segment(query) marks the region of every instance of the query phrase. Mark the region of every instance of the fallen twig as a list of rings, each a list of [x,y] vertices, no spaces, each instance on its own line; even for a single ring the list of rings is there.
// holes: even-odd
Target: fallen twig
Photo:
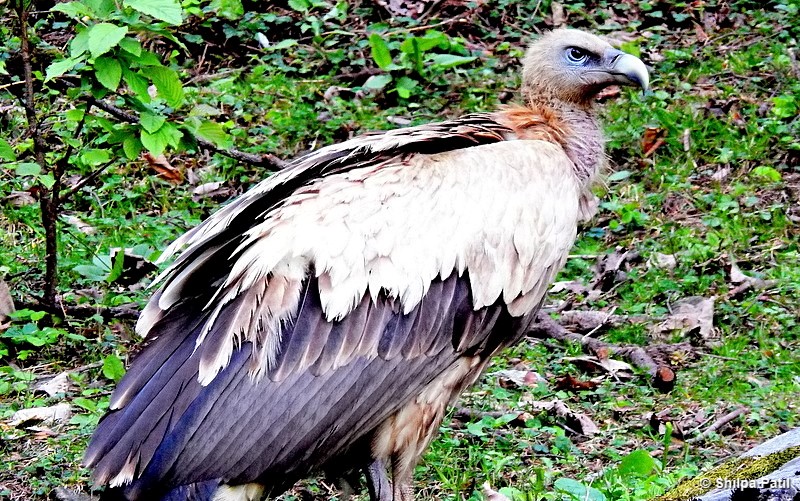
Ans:
[[[548,314],[540,312],[536,318],[536,322],[529,333],[536,337],[550,337],[562,341],[568,341],[578,343],[589,349],[596,354],[604,355],[609,352],[616,353],[630,360],[632,364],[646,370],[652,378],[652,384],[661,391],[670,391],[674,385],[675,377],[674,371],[666,365],[657,363],[642,347],[623,347],[607,343],[598,339],[571,332],[554,320]]]
[[[702,432],[696,436],[685,441],[688,443],[694,443],[702,441],[712,433],[718,431],[743,414],[748,410],[747,407],[741,406],[716,420],[707,428]]]

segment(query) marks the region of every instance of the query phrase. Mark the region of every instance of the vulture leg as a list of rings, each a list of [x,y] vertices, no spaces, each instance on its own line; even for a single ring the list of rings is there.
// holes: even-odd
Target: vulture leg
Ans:
[[[414,501],[414,494],[412,484],[414,462],[410,462],[402,458],[400,454],[392,456],[392,501]]]
[[[393,496],[392,489],[388,479],[386,468],[382,460],[376,459],[365,470],[367,481],[367,486],[370,498],[370,501],[393,501]]]

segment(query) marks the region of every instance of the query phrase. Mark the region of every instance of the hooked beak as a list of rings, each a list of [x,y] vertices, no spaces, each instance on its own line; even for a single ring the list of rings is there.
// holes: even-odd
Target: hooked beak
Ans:
[[[603,56],[603,65],[608,73],[613,79],[615,83],[623,85],[639,85],[645,93],[649,87],[649,75],[646,66],[639,58],[616,49],[607,49]]]

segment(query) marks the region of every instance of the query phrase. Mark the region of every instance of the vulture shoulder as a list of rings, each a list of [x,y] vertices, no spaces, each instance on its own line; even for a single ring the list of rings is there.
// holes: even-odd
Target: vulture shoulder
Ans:
[[[111,397],[111,411],[101,422],[85,457],[98,482],[124,487],[131,498],[158,489],[208,481],[239,484],[258,481],[279,491],[314,469],[330,468],[333,460],[356,448],[371,449],[377,428],[465,356],[483,363],[493,352],[520,337],[573,244],[586,180],[577,177],[573,162],[545,123],[519,130],[503,112],[360,137],[310,154],[258,185],[176,241],[166,254],[180,253],[159,279],[160,287],[144,311],[137,327],[148,343]]]

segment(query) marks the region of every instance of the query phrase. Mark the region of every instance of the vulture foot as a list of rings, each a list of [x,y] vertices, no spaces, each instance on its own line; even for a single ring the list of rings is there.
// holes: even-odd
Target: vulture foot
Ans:
[[[370,498],[370,501],[393,501],[393,497],[392,488],[388,479],[385,464],[380,460],[376,460],[368,466],[366,470],[367,486]]]

